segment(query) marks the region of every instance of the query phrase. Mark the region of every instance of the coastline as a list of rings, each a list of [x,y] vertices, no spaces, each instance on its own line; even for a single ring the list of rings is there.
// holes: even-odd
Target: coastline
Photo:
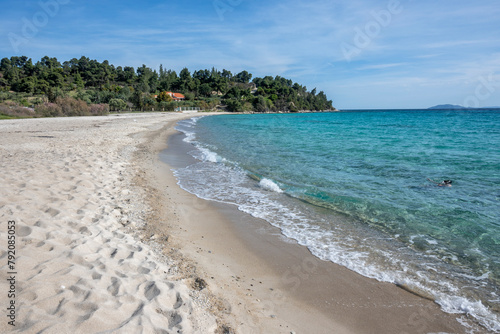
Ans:
[[[340,333],[362,333],[369,332],[402,333],[441,332],[464,333],[465,329],[456,319],[462,317],[443,313],[438,305],[423,296],[419,296],[393,284],[383,283],[364,277],[338,265],[317,259],[304,247],[282,236],[279,230],[266,222],[239,211],[232,205],[202,200],[180,188],[172,172],[168,170],[163,162],[156,161],[155,171],[163,173],[152,178],[156,182],[163,177],[165,196],[173,201],[172,208],[178,209],[176,223],[171,228],[173,239],[182,244],[181,252],[196,262],[197,269],[206,279],[211,291],[225,299],[231,307],[231,314],[223,314],[226,322],[239,333],[275,332],[280,333],[329,333],[333,331]],[[166,153],[182,157],[187,155],[185,149],[176,146],[175,142],[166,139],[181,135],[172,127],[165,130],[163,139],[156,146],[157,153],[168,147]]]
[[[168,138],[176,134],[175,123],[181,119],[196,117],[192,114],[145,113],[79,118],[16,120],[0,122],[1,155],[9,158],[1,162],[4,177],[0,194],[0,218],[17,222],[16,296],[18,325],[13,332],[6,319],[0,323],[0,331],[8,332],[80,333],[142,331],[146,333],[164,330],[192,333],[379,333],[466,332],[454,316],[441,311],[435,303],[412,294],[391,284],[382,283],[363,277],[340,266],[317,259],[304,247],[282,237],[280,231],[265,222],[238,211],[234,206],[202,200],[180,188],[170,169],[159,157],[160,152],[171,145]],[[1,291],[7,291],[7,252],[1,247]],[[0,230],[0,240],[7,240],[7,228]],[[8,300],[3,296],[0,300],[4,305]]]

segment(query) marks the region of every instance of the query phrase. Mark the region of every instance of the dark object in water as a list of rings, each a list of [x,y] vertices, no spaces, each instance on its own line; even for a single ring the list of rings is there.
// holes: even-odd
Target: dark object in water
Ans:
[[[439,183],[430,179],[431,178],[428,178],[426,179],[434,183],[439,186],[445,186],[450,187],[452,186],[452,182],[454,181],[450,180],[443,180],[443,181]]]

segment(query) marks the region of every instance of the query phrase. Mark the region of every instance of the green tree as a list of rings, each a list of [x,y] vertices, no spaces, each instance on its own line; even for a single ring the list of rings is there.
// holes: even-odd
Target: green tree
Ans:
[[[231,81],[233,77],[232,73],[230,73],[232,72],[224,69],[223,68],[222,74],[222,78],[227,79],[225,80]]]
[[[198,90],[200,95],[207,97],[209,97],[211,96],[212,88],[208,83],[201,84]]]
[[[124,100],[115,98],[109,101],[109,106],[112,112],[113,111],[121,111],[126,109],[127,108],[127,104]]]
[[[239,100],[241,97],[241,91],[237,86],[233,86],[226,94],[225,97],[231,99],[235,99]]]
[[[173,86],[176,82],[178,79],[177,73],[175,71],[169,70],[165,72],[164,72],[163,76],[160,78],[159,87],[160,90],[167,91],[173,90]]]
[[[132,102],[137,109],[142,110],[143,110],[145,105],[144,101],[143,94],[141,91],[137,90],[132,94],[132,99],[131,97]]]
[[[187,68],[183,68],[180,73],[179,76],[178,84],[176,85],[178,89],[185,93],[186,93],[191,90],[192,86],[193,80],[189,71]]]
[[[268,107],[266,100],[263,96],[258,96],[254,101],[253,106],[255,111],[258,112],[266,112],[269,110]]]
[[[228,111],[234,112],[238,112],[242,111],[243,107],[240,101],[236,99],[230,98],[232,99],[228,99],[225,101]]]
[[[80,74],[77,72],[74,76],[74,83],[77,89],[85,88],[84,87],[84,83],[82,78]]]
[[[0,73],[0,91],[6,91],[10,90],[10,86],[8,81],[4,78],[3,79],[3,74]]]
[[[280,76],[268,76],[252,79],[252,74],[244,70],[235,75],[224,68],[221,72],[215,68],[194,71],[192,75],[186,67],[178,74],[174,71],[165,69],[162,64],[158,72],[143,65],[136,70],[128,66],[116,68],[107,61],[100,62],[83,56],[79,59],[74,58],[61,64],[57,59],[45,56],[34,64],[31,59],[25,56],[14,56],[0,60],[0,91],[15,91],[9,94],[9,99],[29,101],[22,94],[37,95],[45,94],[53,103],[59,97],[68,96],[67,91],[77,89],[77,98],[89,104],[97,104],[108,103],[115,99],[133,103],[138,109],[161,106],[166,109],[178,104],[170,101],[170,97],[160,97],[155,100],[150,97],[152,93],[165,91],[182,92],[186,97],[186,104],[208,106],[212,108],[222,103],[228,105],[229,110],[238,111],[244,109],[253,109],[260,112],[280,110],[285,111],[294,111],[306,109],[319,110],[333,109],[332,103],[323,92],[316,93],[316,88],[309,92],[306,87]],[[217,92],[217,97],[211,97],[213,91]],[[117,107],[113,101],[112,108]]]
[[[33,77],[28,77],[21,79],[21,80],[17,86],[17,91],[32,94],[34,93],[36,85],[35,78]]]
[[[173,100],[172,96],[165,91],[162,92],[161,91],[157,97],[157,102],[172,102]]]
[[[0,62],[0,71],[4,73],[7,73],[8,71],[12,66],[10,59],[5,57],[6,58],[2,58],[2,60]]]
[[[251,80],[252,76],[253,75],[246,71],[242,71],[236,75],[236,78],[237,82],[243,83],[247,83]]]

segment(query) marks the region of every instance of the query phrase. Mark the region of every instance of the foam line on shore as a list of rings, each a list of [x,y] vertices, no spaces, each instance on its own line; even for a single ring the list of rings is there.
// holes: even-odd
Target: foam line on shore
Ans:
[[[158,159],[158,153],[166,147],[168,136],[175,134],[174,123],[187,115],[157,113],[101,117],[13,120],[0,122],[0,145],[2,178],[0,190],[0,222],[13,219],[17,222],[18,274],[18,325],[13,332],[5,320],[0,322],[0,332],[27,333],[126,333],[182,332],[187,333],[340,333],[383,332],[387,333],[464,332],[455,317],[441,313],[438,306],[392,285],[377,282],[315,257],[304,247],[284,240],[278,229],[239,211],[235,206],[205,201],[181,189],[169,168]],[[0,253],[0,291],[6,291],[6,251]],[[0,242],[6,240],[6,229],[1,229]]]

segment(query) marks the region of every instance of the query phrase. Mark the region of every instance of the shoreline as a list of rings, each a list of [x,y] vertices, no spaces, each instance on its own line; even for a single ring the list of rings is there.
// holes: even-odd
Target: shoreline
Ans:
[[[455,320],[463,316],[446,314],[433,302],[416,296],[392,284],[371,280],[332,263],[319,260],[304,247],[283,237],[277,228],[237,210],[235,206],[202,200],[180,188],[170,168],[160,160],[160,152],[172,146],[169,138],[176,134],[175,125],[179,120],[208,114],[143,113],[94,117],[10,120],[0,122],[0,153],[7,158],[1,162],[3,177],[0,193],[0,220],[16,220],[16,269],[19,274],[16,283],[17,326],[14,331],[5,318],[0,324],[0,331],[8,333],[50,333],[135,332],[180,331],[188,333],[408,333],[437,332],[464,333],[466,329]],[[0,250],[0,290],[7,291],[7,253],[3,246]],[[7,240],[7,228],[0,230],[0,240]],[[3,306],[8,301],[4,295],[0,300]]]
[[[432,301],[389,283],[382,283],[362,276],[336,264],[320,260],[312,255],[306,248],[282,236],[280,230],[261,220],[239,211],[235,206],[203,200],[181,189],[171,170],[166,175],[158,176],[167,179],[168,186],[165,195],[172,199],[180,211],[177,217],[178,224],[173,226],[173,237],[182,243],[181,252],[196,261],[198,269],[215,282],[207,281],[211,290],[216,294],[224,296],[231,306],[233,316],[225,317],[238,332],[247,333],[267,331],[288,333],[293,332],[327,333],[333,331],[343,333],[381,332],[390,333],[448,332],[459,333],[465,332],[465,328],[456,319],[462,317],[445,313]],[[164,132],[165,138],[180,134],[172,127]],[[172,144],[164,140],[165,144],[156,147],[156,151],[160,152]],[[162,168],[163,162],[157,160],[155,169],[164,171],[172,168]],[[249,317],[249,313],[257,315],[257,319]],[[236,319],[242,320],[238,326]]]

